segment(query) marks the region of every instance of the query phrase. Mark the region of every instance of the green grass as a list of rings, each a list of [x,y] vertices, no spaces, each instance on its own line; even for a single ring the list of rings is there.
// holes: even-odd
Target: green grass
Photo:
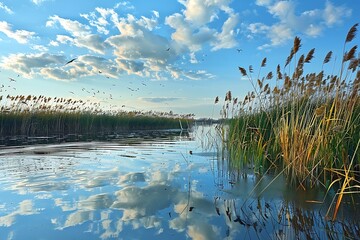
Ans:
[[[248,93],[242,102],[231,98],[230,90],[226,95],[226,102],[222,111],[229,128],[228,134],[224,140],[228,149],[231,165],[239,168],[247,166],[254,167],[255,172],[262,173],[272,171],[286,175],[290,183],[303,188],[312,187],[321,185],[327,188],[336,185],[340,187],[340,197],[347,190],[357,194],[360,184],[359,180],[360,152],[357,147],[360,142],[360,74],[359,66],[360,60],[356,55],[357,45],[349,47],[356,34],[358,23],[350,29],[344,44],[343,57],[338,75],[326,74],[323,70],[324,65],[331,61],[332,51],[325,56],[322,69],[317,73],[304,74],[305,64],[310,64],[316,49],[312,49],[306,54],[300,54],[301,41],[297,36],[283,69],[278,65],[276,73],[270,72],[263,78],[258,77],[254,81],[252,65],[247,69],[239,67],[240,73],[250,81],[254,88],[253,92]],[[267,58],[262,61],[260,69],[265,67]]]

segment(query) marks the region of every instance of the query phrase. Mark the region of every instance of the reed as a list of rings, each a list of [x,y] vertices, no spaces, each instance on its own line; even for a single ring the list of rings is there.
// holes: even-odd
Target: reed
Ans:
[[[127,131],[136,130],[179,129],[181,125],[188,126],[193,120],[193,114],[183,115],[179,115],[171,113],[149,111],[147,112],[139,111],[131,111],[131,112],[111,110],[105,110],[97,103],[85,102],[81,100],[77,100],[60,98],[53,98],[42,96],[25,96],[21,95],[17,96],[8,96],[4,97],[0,97],[1,106],[0,113],[0,137],[23,136],[48,136],[59,135],[63,136],[71,134],[82,135],[111,134]]]
[[[306,65],[311,63],[315,53],[314,48],[304,54],[300,54],[301,47],[301,39],[296,37],[292,48],[283,68],[278,65],[275,71],[267,73],[264,77],[260,77],[261,73],[266,65],[266,57],[261,64],[257,78],[253,76],[253,67],[246,68],[239,67],[240,74],[248,79],[253,86],[254,90],[246,95],[243,101],[237,102],[227,96],[222,113],[223,118],[228,119],[229,131],[225,139],[230,158],[230,164],[239,167],[254,167],[255,171],[261,173],[268,171],[285,173],[290,183],[302,188],[320,186],[328,187],[337,185],[340,189],[339,196],[343,195],[349,188],[354,193],[354,185],[358,184],[359,175],[358,168],[360,161],[360,152],[357,147],[360,137],[360,59],[356,56],[357,46],[349,46],[355,37],[358,25],[356,23],[348,32],[343,47],[343,56],[338,75],[326,74],[323,70],[324,66],[330,62],[332,57],[332,50],[324,57],[322,69],[318,72],[305,73],[304,69]],[[335,216],[337,211],[340,199],[336,206]]]

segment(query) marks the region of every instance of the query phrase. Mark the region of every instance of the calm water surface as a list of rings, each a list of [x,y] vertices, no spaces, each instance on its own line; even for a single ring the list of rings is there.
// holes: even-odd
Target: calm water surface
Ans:
[[[340,221],[332,222],[324,220],[328,205],[324,204],[316,204],[310,201],[323,201],[323,192],[318,190],[306,193],[287,189],[283,179],[279,177],[268,187],[273,177],[265,177],[261,180],[249,170],[249,174],[227,168],[227,161],[218,152],[212,127],[200,127],[187,134],[179,134],[157,138],[132,138],[102,142],[75,143],[6,148],[0,148],[0,239],[134,239],[308,239],[333,239],[360,236],[358,221],[359,214],[344,209],[339,216]]]

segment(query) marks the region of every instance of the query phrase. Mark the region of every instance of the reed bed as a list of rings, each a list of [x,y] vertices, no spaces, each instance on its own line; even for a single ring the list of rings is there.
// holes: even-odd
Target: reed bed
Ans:
[[[54,98],[42,96],[25,96],[21,95],[17,96],[0,96],[1,107],[0,112],[0,137],[19,136],[47,136],[60,135],[62,136],[71,134],[82,135],[111,134],[127,131],[136,130],[176,129],[178,129],[182,126],[188,126],[192,121],[193,114],[180,115],[162,112],[153,112],[131,111],[131,112],[111,110],[104,110],[99,103],[86,102],[81,100],[77,100],[60,98]]]
[[[315,53],[315,47],[305,54],[300,54],[301,44],[301,39],[296,37],[292,48],[283,68],[278,64],[276,71],[267,73],[265,77],[259,77],[261,72],[265,67],[268,59],[264,58],[260,66],[258,77],[254,77],[252,65],[247,68],[239,67],[240,74],[249,80],[253,86],[253,91],[248,93],[242,101],[231,97],[231,91],[226,93],[222,114],[227,120],[229,130],[225,140],[230,157],[232,165],[236,167],[253,167],[255,172],[262,173],[273,171],[286,175],[290,183],[302,188],[312,187],[321,185],[327,188],[338,186],[338,200],[336,204],[335,215],[342,196],[347,193],[359,193],[359,177],[360,151],[358,147],[360,140],[360,74],[359,66],[360,60],[357,54],[357,45],[349,46],[355,37],[359,24],[355,24],[348,32],[343,47],[343,56],[338,75],[326,74],[324,70],[325,65],[332,61],[332,50],[325,56],[320,72],[305,73],[304,69],[306,65],[311,63]],[[215,103],[219,102],[217,97]]]

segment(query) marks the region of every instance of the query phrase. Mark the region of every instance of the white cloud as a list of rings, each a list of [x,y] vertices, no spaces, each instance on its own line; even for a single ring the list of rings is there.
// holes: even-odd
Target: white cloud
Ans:
[[[269,6],[271,4],[272,0],[256,0],[256,4],[260,6]]]
[[[107,35],[109,34],[109,30],[106,27],[110,25],[110,23],[108,20],[109,17],[111,21],[116,22],[118,18],[118,14],[113,10],[115,9],[107,9],[99,7],[98,7],[94,9],[97,12],[92,12],[88,14],[81,14],[79,15],[85,18],[85,19],[89,21],[90,26],[92,26],[96,28],[98,33],[104,34]],[[99,14],[100,16],[97,15]]]
[[[6,36],[15,40],[19,43],[24,44],[28,43],[29,40],[33,38],[34,38],[35,34],[36,33],[24,30],[12,30],[12,26],[8,23],[4,21],[0,21],[0,32],[3,32]]]
[[[90,27],[86,25],[80,23],[80,22],[68,19],[65,19],[60,17],[56,15],[52,16],[50,16],[48,21],[46,22],[46,26],[49,27],[55,27],[56,24],[58,24],[65,30],[71,34],[72,36],[77,37],[85,36],[91,33],[90,31]]]
[[[175,13],[165,18],[165,23],[175,30],[170,37],[177,43],[187,47],[190,52],[196,52],[201,50],[205,44],[209,44],[213,47],[212,50],[217,50],[225,48],[233,48],[237,43],[235,37],[237,33],[236,27],[239,21],[238,14],[235,14],[232,8],[229,7],[231,0],[210,0],[206,1],[200,0],[180,0],[179,2],[185,6],[185,8],[180,15],[180,13]],[[216,28],[210,24],[216,20],[220,25],[222,20],[217,16],[223,12],[229,16],[223,23],[221,29]]]
[[[119,34],[109,37],[105,42],[111,46],[114,50],[114,54],[117,58],[116,61],[120,69],[124,70],[129,74],[134,74],[142,76],[146,76],[157,77],[157,73],[163,71],[167,71],[166,66],[172,63],[176,59],[177,55],[182,53],[183,50],[176,44],[169,42],[169,40],[162,36],[154,33],[152,30],[156,25],[156,14],[151,19],[144,17],[138,19],[129,13],[125,18],[120,18],[116,25],[119,31]]]
[[[103,54],[105,54],[106,49],[108,46],[100,36],[95,34],[90,34],[90,35],[78,38],[75,38],[74,42],[73,42],[75,46],[86,48],[96,53]]]
[[[0,2],[0,9],[4,10],[5,12],[9,14],[13,14],[14,13],[9,7],[4,4],[5,3]]]
[[[32,0],[32,2],[36,5],[40,5],[44,2],[48,0]]]
[[[112,53],[111,60],[98,61],[99,59],[91,60],[90,54],[77,57],[77,61],[65,67],[62,63],[49,61],[50,55],[39,55],[31,54],[25,55],[17,54],[6,57],[2,64],[24,76],[31,78],[38,74],[44,77],[59,80],[68,80],[97,74],[99,68],[106,70],[100,70],[109,77],[117,77],[121,74],[144,76],[150,79],[165,80],[170,78],[195,80],[214,77],[205,71],[197,70],[188,71],[175,66],[178,59],[189,53],[194,61],[196,52],[202,49],[205,42],[215,50],[232,47],[236,45],[234,29],[239,17],[228,6],[230,0],[212,0],[204,5],[199,0],[184,2],[184,6],[189,6],[193,4],[203,7],[203,16],[198,19],[190,10],[186,13],[191,22],[185,19],[184,12],[172,15],[166,21],[175,29],[172,40],[158,30],[161,26],[159,22],[160,13],[153,10],[149,16],[135,16],[128,13],[119,17],[118,13],[121,8],[128,8],[132,6],[128,2],[122,1],[112,9],[97,7],[93,12],[81,14],[82,20],[67,19],[56,15],[49,16],[45,27],[58,29],[62,32],[48,42],[47,46],[34,45],[30,47],[35,51],[48,52],[48,48],[66,45],[91,51],[94,54],[104,56],[108,53]],[[5,22],[0,22],[0,31],[22,43],[27,43],[34,33],[21,30],[13,31],[10,25]],[[216,14],[222,11],[229,16],[224,22],[216,21],[220,29],[211,28],[206,25],[197,27],[198,23],[212,21],[216,18]],[[64,63],[67,57],[59,55]],[[6,65],[5,62],[12,62]],[[39,65],[34,66],[35,62]]]
[[[134,74],[141,76],[143,76],[143,73],[142,73],[144,69],[144,62],[140,61],[130,60],[117,59],[116,62],[117,62],[119,67],[128,73],[129,75]]]
[[[51,40],[49,44],[50,46],[54,46],[55,47],[59,46],[59,42],[52,40]]]
[[[193,28],[187,23],[182,15],[177,13],[166,18],[166,24],[175,29],[175,32],[171,35],[172,39],[178,43],[183,45],[189,48],[189,50],[195,52],[201,50],[203,45],[215,39],[216,31],[206,26],[201,27],[196,29]]]
[[[57,44],[59,43],[64,44],[68,43],[66,42],[73,43],[73,41],[74,39],[68,36],[64,35],[57,35],[56,38]]]
[[[296,34],[303,34],[309,37],[316,37],[320,35],[326,27],[330,27],[336,23],[341,23],[343,18],[351,17],[351,10],[343,6],[336,6],[327,0],[323,9],[311,9],[298,13],[296,11],[296,5],[299,2],[291,1],[278,1],[274,2],[265,0],[257,0],[257,5],[267,8],[269,14],[276,20],[273,24],[267,25],[263,23],[250,23],[247,28],[252,34],[264,34],[270,41],[259,47],[259,49],[262,49],[281,45],[285,43],[290,39],[293,39]]]
[[[267,33],[267,35],[271,40],[271,42],[273,46],[277,46],[280,45],[293,38],[293,34],[292,29],[284,24],[277,24],[279,25],[275,25],[271,26],[271,30]]]
[[[332,4],[331,2],[327,1],[323,13],[323,17],[325,21],[328,26],[331,26],[335,24],[340,23],[342,22],[342,18],[351,16],[352,12],[352,10],[342,6],[337,7]]]
[[[128,1],[120,1],[120,2],[116,4],[114,8],[116,9],[120,8],[121,9],[126,9],[124,10],[128,9],[128,10],[136,8]]]
[[[201,80],[214,78],[214,75],[203,70],[192,71],[188,71],[171,66],[168,66],[167,68],[170,72],[172,77],[177,79],[180,78],[180,79],[184,77],[193,80]]]
[[[208,1],[200,0],[180,0],[179,2],[184,5],[186,9],[185,9],[183,13],[187,21],[190,22],[196,26],[202,26],[213,21],[218,18],[218,14],[220,10],[221,10],[225,11],[230,8],[228,7],[231,1],[229,0],[206,0]]]
[[[99,70],[105,77],[116,77],[121,72],[114,62],[105,58],[88,55],[80,56],[70,65],[64,65],[69,60],[63,55],[54,55],[47,53],[38,53],[36,54],[13,54],[2,59],[0,66],[5,69],[10,69],[26,78],[31,78],[38,74],[44,76],[42,77],[58,80],[71,80],[80,77],[99,75]]]
[[[222,31],[220,33],[216,34],[216,41],[217,42],[213,43],[212,42],[213,50],[217,50],[227,48],[232,48],[236,46],[237,42],[235,38],[237,34],[235,30],[236,27],[239,21],[239,18],[238,14],[231,14],[227,20],[224,23],[222,27]]]
[[[31,49],[43,52],[47,52],[49,49],[46,47],[42,45],[35,45],[31,46]]]
[[[320,26],[312,24],[311,23],[305,31],[306,35],[316,37],[320,35],[322,31],[322,28]]]
[[[190,55],[190,63],[195,63],[193,64],[198,63],[198,61],[194,52],[191,52]]]
[[[155,11],[152,11],[155,17],[158,18],[159,18],[160,14],[159,16],[159,12],[158,12],[154,10]]]
[[[62,18],[56,15],[50,17],[46,24],[47,27],[54,27],[58,24],[72,36],[61,35],[57,35],[57,42],[64,44],[69,43],[81,48],[86,48],[96,53],[105,54],[105,51],[108,46],[100,36],[96,34],[92,34],[90,27],[81,23],[77,21]]]
[[[65,63],[65,57],[61,55],[52,55],[48,53],[28,54],[24,54],[12,54],[7,57],[3,57],[3,58],[0,64],[1,68],[10,69],[19,74],[25,77],[29,78],[37,72],[36,70],[58,64],[62,64]]]
[[[76,60],[69,65],[65,66],[63,61],[62,63],[55,66],[49,66],[41,69],[39,73],[44,77],[63,81],[75,79],[81,77],[99,75],[101,71],[101,75],[108,77],[116,77],[121,72],[115,64],[111,61],[107,59],[100,57],[88,55],[83,56],[79,56]]]
[[[270,27],[262,23],[252,23],[248,25],[248,31],[249,29],[252,34],[265,34],[270,28]]]

